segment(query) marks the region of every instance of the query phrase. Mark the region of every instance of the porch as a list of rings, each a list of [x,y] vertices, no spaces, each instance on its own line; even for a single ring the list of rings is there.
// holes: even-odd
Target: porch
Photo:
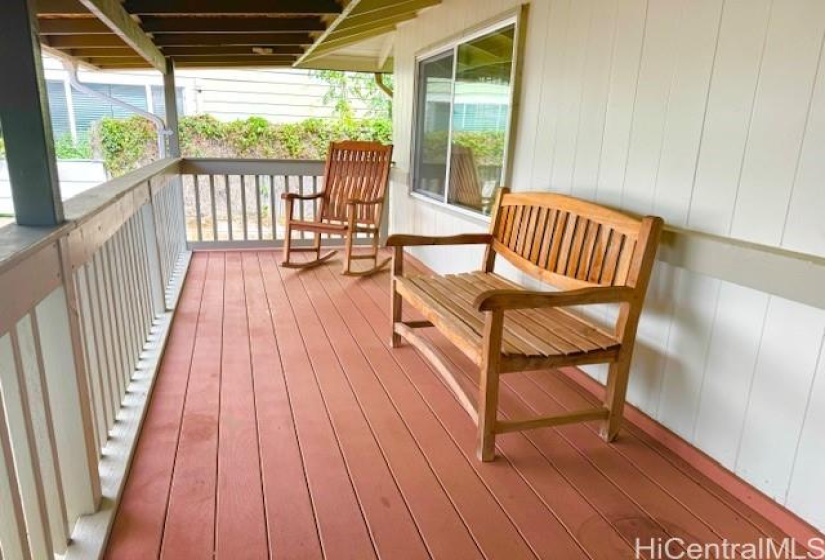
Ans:
[[[825,130],[825,4],[807,0],[707,1],[695,10],[679,1],[533,0],[529,9],[517,0],[314,0],[277,2],[277,9],[256,0],[189,2],[182,0],[13,0],[4,3],[0,25],[0,72],[15,82],[0,88],[0,110],[17,222],[0,229],[0,559],[312,557],[633,558],[635,544],[665,544],[676,557],[691,545],[796,539],[794,551],[825,544],[825,452],[819,427],[825,418],[825,235],[822,224]],[[604,444],[589,424],[503,435],[494,464],[474,460],[474,427],[430,366],[409,346],[390,351],[387,275],[357,280],[341,277],[333,265],[297,273],[279,266],[284,227],[281,193],[313,194],[323,188],[322,162],[181,158],[174,69],[253,66],[395,71],[393,141],[397,158],[390,177],[387,223],[391,231],[441,236],[488,229],[488,186],[560,192],[632,212],[661,214],[668,223],[639,332],[626,424],[616,444]],[[156,69],[164,75],[166,119],[157,123],[160,160],[63,202],[40,60],[41,48],[98,69]],[[599,397],[604,370],[593,368],[506,376],[500,412],[505,417],[577,409]],[[460,195],[452,155],[465,151],[452,135],[453,115],[487,114],[493,97],[502,112],[490,129],[494,155],[468,166],[474,188]],[[438,272],[476,267],[481,254],[426,247],[412,254]],[[433,335],[472,393],[476,372],[455,348]],[[456,103],[456,83],[500,85],[473,103]],[[316,213],[314,202],[295,209],[304,218]],[[665,552],[642,549],[651,560]]]
[[[412,347],[389,350],[388,273],[361,280],[341,276],[334,265],[298,272],[280,267],[281,251],[194,253],[107,549],[109,558],[387,558],[635,558],[634,545],[678,539],[674,553],[691,543],[756,543],[763,538],[784,539],[783,531],[632,423],[615,444],[605,444],[593,427],[583,425],[506,435],[499,439],[499,460],[489,465],[475,460],[475,430],[458,401]],[[543,372],[505,376],[501,412],[510,418],[583,407],[596,399],[577,382],[575,372]],[[463,374],[462,382],[472,387],[478,372],[464,356],[436,334],[435,340]]]

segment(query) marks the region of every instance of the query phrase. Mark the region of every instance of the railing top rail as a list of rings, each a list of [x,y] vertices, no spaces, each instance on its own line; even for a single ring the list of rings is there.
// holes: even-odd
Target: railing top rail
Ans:
[[[181,161],[180,173],[190,175],[272,175],[305,176],[322,175],[324,167],[324,160],[288,160],[266,159],[196,158],[186,158]]]
[[[23,260],[69,233],[101,212],[110,207],[155,176],[170,171],[177,171],[180,160],[169,158],[150,164],[118,178],[113,179],[80,194],[66,201],[64,206],[66,222],[58,226],[47,228],[28,227],[11,224],[0,228],[0,275],[14,267]]]
[[[181,160],[177,158],[165,158],[142,167],[124,175],[108,181],[81,193],[64,202],[64,212],[67,222],[83,223],[113,204],[132,190],[158,175],[170,172],[177,172]]]

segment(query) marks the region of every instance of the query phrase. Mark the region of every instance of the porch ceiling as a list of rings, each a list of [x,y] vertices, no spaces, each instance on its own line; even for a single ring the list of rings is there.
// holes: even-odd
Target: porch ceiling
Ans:
[[[41,43],[47,51],[99,69],[155,69],[165,72],[166,59],[172,59],[177,67],[246,67],[268,66],[339,69],[382,72],[391,70],[392,35],[397,25],[415,17],[421,9],[439,4],[442,0],[279,0],[275,2],[251,0],[36,0]]]

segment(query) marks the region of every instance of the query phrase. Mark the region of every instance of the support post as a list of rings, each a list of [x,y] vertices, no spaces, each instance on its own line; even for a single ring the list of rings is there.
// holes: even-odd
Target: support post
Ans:
[[[179,134],[176,86],[175,80],[174,63],[171,59],[166,59],[166,72],[164,76],[164,93],[166,116],[166,127],[168,131],[168,156],[177,158],[181,156]]]
[[[0,18],[0,75],[4,76],[4,83],[0,90],[0,114],[17,224],[27,226],[54,226],[64,221],[52,132],[39,41],[35,4],[34,0],[6,0],[3,4],[3,14]]]

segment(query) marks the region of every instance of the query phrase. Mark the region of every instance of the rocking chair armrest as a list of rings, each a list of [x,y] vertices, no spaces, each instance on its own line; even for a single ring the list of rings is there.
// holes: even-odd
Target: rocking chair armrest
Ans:
[[[286,192],[281,194],[281,200],[313,200],[322,197],[324,193],[322,191],[317,193],[309,195],[302,195],[295,193],[290,193]]]
[[[591,287],[566,291],[552,292],[506,289],[493,289],[482,292],[474,300],[473,307],[481,311],[527,309],[535,309],[539,308],[629,302],[637,295],[632,287],[619,287]]]

